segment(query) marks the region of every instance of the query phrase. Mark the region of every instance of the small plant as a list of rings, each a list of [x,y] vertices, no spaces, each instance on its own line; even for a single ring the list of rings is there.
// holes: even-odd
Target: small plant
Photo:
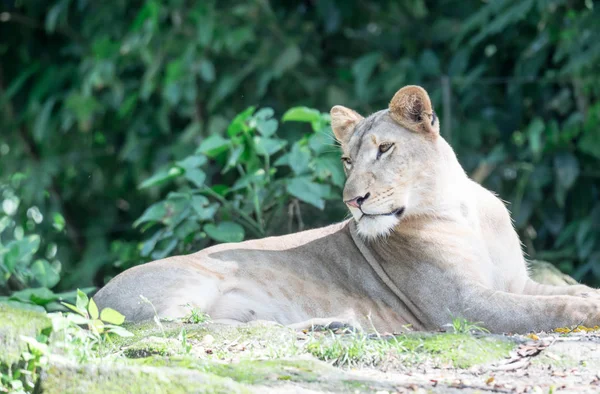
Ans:
[[[182,349],[185,354],[189,354],[190,353],[192,349],[192,345],[188,343],[187,334],[187,330],[186,332],[185,327],[183,327],[180,332],[179,336],[180,342],[181,340]]]
[[[48,361],[47,356],[49,352],[47,343],[48,337],[42,334],[37,338],[21,336],[22,340],[27,343],[27,349],[21,353],[21,359],[19,363],[10,366],[0,365],[0,392],[8,392],[16,394],[23,394],[32,392],[39,377],[40,369],[46,365]]]
[[[192,324],[196,324],[207,323],[211,321],[210,316],[205,313],[200,311],[189,303],[185,305],[190,311],[183,319],[184,323]]]
[[[125,317],[121,313],[111,308],[105,308],[100,311],[92,298],[88,298],[84,292],[78,289],[77,291],[76,306],[62,301],[64,306],[75,312],[77,317],[71,319],[78,325],[86,325],[89,330],[97,336],[104,337],[110,340],[108,334],[112,333],[124,337],[129,337],[134,335],[120,325],[124,323]]]
[[[152,308],[154,313],[153,319],[154,321],[161,331],[163,337],[166,338],[166,333],[164,327],[161,322],[156,309],[152,302],[146,297],[142,295],[140,295],[141,300],[145,303],[149,304]]]
[[[394,338],[389,340],[380,338],[371,338],[367,335],[361,332],[356,332],[348,335],[340,336],[331,332],[331,335],[312,335],[310,336],[305,348],[307,352],[324,361],[329,362],[336,366],[371,366],[379,364],[388,356],[393,353],[401,352],[405,350],[401,342]]]
[[[448,324],[448,326],[451,326],[455,334],[461,334],[484,333],[489,333],[489,330],[482,326],[482,322],[471,322],[465,318],[457,317],[453,317],[451,324]]]

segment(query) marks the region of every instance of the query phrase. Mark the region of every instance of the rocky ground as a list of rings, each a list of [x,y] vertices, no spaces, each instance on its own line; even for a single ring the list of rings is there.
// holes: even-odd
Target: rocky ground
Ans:
[[[554,333],[525,336],[498,336],[478,332],[477,327],[458,323],[457,332],[435,333],[414,333],[402,335],[369,335],[342,331],[297,332],[274,324],[255,324],[237,327],[223,326],[204,321],[205,317],[196,315],[186,321],[170,322],[150,322],[126,327],[134,336],[125,338],[87,335],[87,330],[65,326],[65,318],[50,318],[43,312],[27,311],[0,303],[0,369],[4,391],[59,393],[233,393],[386,392],[511,393],[600,392],[600,334],[593,332]],[[18,382],[25,382],[22,390]],[[19,369],[30,369],[22,374]]]

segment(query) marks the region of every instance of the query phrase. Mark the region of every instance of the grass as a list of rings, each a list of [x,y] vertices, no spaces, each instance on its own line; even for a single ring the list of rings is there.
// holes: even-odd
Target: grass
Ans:
[[[305,347],[306,351],[319,359],[330,363],[336,366],[349,367],[377,366],[384,363],[418,363],[428,359],[439,365],[451,365],[457,368],[468,368],[476,364],[481,364],[494,361],[506,356],[516,346],[513,342],[503,339],[478,338],[468,333],[452,333],[425,335],[421,334],[411,334],[389,338],[370,338],[363,334],[358,333],[344,336],[331,335],[311,338]]]
[[[277,325],[248,325],[239,327],[206,324],[210,318],[191,309],[185,320],[173,321],[152,321],[125,326],[135,336],[122,338],[114,336],[110,342],[92,334],[68,318],[78,315],[39,315],[40,324],[26,331],[10,329],[0,338],[10,349],[11,337],[17,354],[33,350],[18,340],[19,334],[28,333],[32,338],[49,327],[51,319],[52,334],[47,336],[47,350],[39,354],[38,361],[28,364],[33,374],[30,380],[14,374],[26,364],[14,364],[17,356],[5,360],[0,372],[0,390],[22,383],[25,392],[32,392],[38,374],[43,370],[50,378],[52,390],[75,390],[71,375],[83,375],[90,389],[97,383],[100,390],[115,387],[114,377],[131,379],[135,384],[156,383],[152,379],[168,381],[172,379],[181,380],[178,390],[185,393],[191,385],[212,383],[226,390],[230,387],[241,392],[249,385],[272,385],[295,382],[306,387],[359,388],[364,391],[377,388],[372,381],[348,380],[343,372],[319,362],[315,358],[333,366],[348,367],[402,368],[420,363],[432,365],[464,368],[501,359],[516,345],[513,341],[491,336],[475,336],[470,333],[485,331],[476,324],[463,320],[454,320],[454,333],[438,333],[434,334],[412,333],[394,337],[383,337],[359,331],[348,331],[341,335],[330,331],[302,333]],[[0,307],[0,314],[7,323],[18,320],[15,316],[27,315],[20,311]],[[49,364],[42,363],[46,353],[61,356]],[[28,315],[31,324],[35,319]]]
[[[185,323],[190,324],[198,324],[209,323],[211,320],[209,315],[205,313],[200,311],[192,306],[188,303],[186,306],[190,312],[181,320]]]
[[[453,317],[451,327],[457,334],[489,333],[489,330],[483,327],[481,322],[471,322],[466,319],[458,317]]]

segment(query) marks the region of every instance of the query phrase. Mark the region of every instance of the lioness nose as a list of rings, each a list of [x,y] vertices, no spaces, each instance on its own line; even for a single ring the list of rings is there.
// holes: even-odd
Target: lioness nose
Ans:
[[[368,192],[363,196],[359,196],[345,202],[348,205],[353,207],[360,208],[364,202],[366,200],[370,197],[370,193]]]

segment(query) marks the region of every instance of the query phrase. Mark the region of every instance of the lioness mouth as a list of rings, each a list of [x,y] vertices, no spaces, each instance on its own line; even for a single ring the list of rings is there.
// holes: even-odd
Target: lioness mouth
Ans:
[[[403,213],[405,209],[405,207],[402,207],[387,213],[375,214],[370,214],[366,213],[361,210],[361,212],[364,214],[362,215],[368,217],[387,216],[393,216],[400,217]]]

